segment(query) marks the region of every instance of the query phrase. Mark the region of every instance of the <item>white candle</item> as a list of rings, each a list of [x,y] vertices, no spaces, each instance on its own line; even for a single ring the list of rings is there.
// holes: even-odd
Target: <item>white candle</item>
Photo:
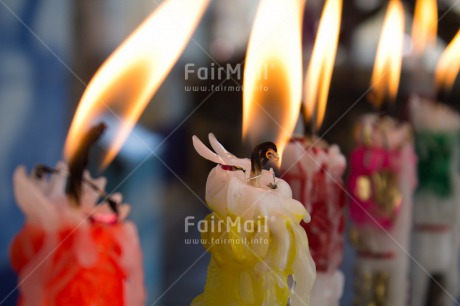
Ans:
[[[400,124],[387,117],[382,118],[376,115],[368,115],[363,117],[357,128],[357,139],[358,145],[352,153],[350,162],[351,170],[348,183],[352,197],[350,201],[350,216],[354,225],[352,232],[352,238],[357,250],[356,268],[357,267],[356,305],[367,305],[371,303],[379,303],[383,305],[402,306],[408,302],[409,281],[409,262],[412,202],[413,193],[416,183],[415,170],[416,160],[411,139],[411,128],[406,124]]]
[[[39,178],[34,174],[28,176],[24,167],[19,167],[14,174],[14,190],[18,205],[27,218],[24,227],[15,238],[9,252],[13,266],[19,275],[19,282],[22,305],[86,305],[98,299],[105,302],[97,305],[145,305],[145,296],[143,280],[142,257],[136,227],[132,222],[124,220],[129,211],[129,205],[124,204],[119,207],[119,216],[115,215],[105,203],[99,206],[95,206],[100,194],[86,184],[82,185],[81,208],[73,207],[64,191],[66,182],[67,167],[65,163],[59,163],[56,168],[60,174],[53,174],[50,179],[45,177]],[[106,178],[92,179],[86,173],[84,177],[102,190],[106,183]],[[121,194],[116,194],[111,199],[121,204],[122,199]]]
[[[424,100],[414,96],[411,100],[411,117],[416,133],[417,152],[419,156],[419,176],[420,184],[414,199],[414,217],[413,254],[417,263],[413,264],[412,283],[412,305],[426,305],[430,300],[432,304],[453,305],[459,293],[459,262],[460,234],[460,192],[459,159],[460,115],[445,105],[428,100]],[[437,286],[432,277],[440,284],[439,294],[429,296],[430,289]]]
[[[346,166],[346,159],[340,152],[339,147],[335,145],[329,146],[323,141],[316,142],[303,137],[294,137],[286,147],[283,156],[282,167],[283,177],[290,185],[293,191],[293,198],[300,201],[311,214],[312,220],[309,224],[302,224],[308,235],[310,244],[310,250],[315,261],[317,270],[317,277],[311,294],[312,304],[328,306],[338,305],[343,292],[344,280],[343,274],[338,268],[342,260],[343,254],[344,208],[345,200],[342,176]]]
[[[206,219],[208,223],[214,220],[239,220],[244,225],[239,229],[202,232],[202,238],[207,240],[205,246],[212,255],[208,270],[207,282],[203,293],[194,300],[193,305],[241,305],[286,305],[290,299],[290,305],[310,305],[310,293],[315,277],[315,266],[308,249],[308,239],[300,224],[301,219],[309,223],[310,216],[301,203],[293,199],[291,189],[285,181],[275,177],[271,171],[263,170],[259,177],[258,187],[250,182],[251,164],[250,159],[240,159],[227,152],[210,133],[210,141],[215,153],[208,149],[197,137],[193,138],[194,145],[198,153],[205,158],[218,164],[210,173],[206,185],[206,201],[212,212]],[[260,219],[258,230],[249,230],[243,226],[249,221],[257,223]],[[288,277],[292,277],[293,284],[289,284]],[[272,184],[276,185],[275,189],[271,188]]]

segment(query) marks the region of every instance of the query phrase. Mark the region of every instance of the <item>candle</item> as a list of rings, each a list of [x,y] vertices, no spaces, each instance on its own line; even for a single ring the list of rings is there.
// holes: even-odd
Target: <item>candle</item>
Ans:
[[[58,164],[56,170],[40,164],[29,177],[22,166],[17,169],[14,176],[15,195],[19,206],[26,216],[26,221],[22,230],[14,239],[10,252],[12,264],[19,276],[21,290],[20,305],[70,305],[86,305],[94,303],[101,305],[142,305],[145,301],[143,282],[142,259],[136,228],[133,223],[124,221],[129,209],[128,205],[120,206],[121,194],[112,197],[104,193],[106,178],[93,179],[83,172],[87,163],[90,148],[100,137],[105,129],[105,125],[101,124],[92,128],[84,136],[78,151],[69,162],[69,166],[65,163]],[[102,205],[96,207],[96,202],[103,195],[104,200]],[[49,180],[47,174],[53,175]]]
[[[415,196],[414,215],[413,251],[414,257],[424,270],[417,265],[413,265],[412,297],[414,305],[429,304],[453,305],[450,295],[454,297],[458,296],[458,287],[459,233],[459,208],[460,194],[457,187],[460,182],[460,177],[457,170],[459,165],[458,155],[459,153],[460,117],[457,113],[445,106],[428,100],[413,98],[411,105],[411,115],[416,131],[416,146],[419,159],[418,167],[419,179],[419,187]]]
[[[286,147],[283,157],[282,169],[284,178],[289,184],[293,191],[293,198],[299,200],[311,214],[311,223],[301,223],[308,236],[310,244],[310,251],[315,262],[317,271],[317,277],[311,295],[312,305],[338,305],[343,292],[344,278],[343,273],[338,269],[343,257],[343,234],[345,227],[344,213],[345,197],[344,188],[342,184],[342,178],[346,165],[346,160],[336,145],[329,146],[324,142],[312,146],[313,141],[303,137],[291,139]]]
[[[201,232],[205,247],[211,255],[206,284],[204,292],[193,301],[192,305],[286,305],[290,300],[290,305],[310,305],[309,296],[315,276],[315,266],[309,251],[307,237],[299,221],[309,222],[310,216],[301,203],[292,198],[292,192],[288,184],[283,180],[275,177],[273,172],[261,169],[264,163],[269,160],[275,161],[278,157],[275,146],[266,142],[255,149],[251,159],[240,159],[227,152],[211,133],[209,139],[215,153],[206,147],[197,137],[192,138],[195,148],[200,155],[218,165],[210,172],[206,186],[206,201],[212,212],[205,219],[207,231]]]
[[[105,178],[93,179],[84,171],[89,159],[89,150],[105,129],[104,125],[92,126],[107,114],[115,117],[113,129],[116,136],[108,141],[110,148],[103,157],[102,168],[109,164],[118,152],[145,108],[181,54],[210,0],[169,0],[163,2],[115,51],[96,73],[83,94],[69,131],[64,152],[66,163],[59,164],[55,169],[45,166],[39,166],[30,177],[21,166],[15,173],[14,181],[16,200],[27,218],[24,227],[14,240],[10,252],[12,264],[19,275],[20,305],[124,305],[135,306],[146,304],[143,280],[142,256],[135,225],[125,219],[129,209],[129,205],[121,205],[121,195],[109,195],[104,192]],[[102,197],[101,206],[95,203]],[[46,178],[46,173],[52,174],[50,178]]]
[[[350,174],[348,180],[348,186],[351,194],[350,203],[350,215],[353,225],[350,235],[357,252],[356,266],[355,305],[367,305],[372,304],[381,305],[402,306],[407,304],[409,287],[409,259],[412,204],[412,196],[416,183],[415,167],[416,159],[413,148],[411,127],[406,123],[401,123],[389,117],[371,114],[362,117],[356,128],[356,140],[357,146],[352,152],[350,158]],[[391,1],[389,3],[377,52],[372,78],[372,96],[374,104],[379,108],[384,107],[391,109],[390,99],[395,99],[398,89],[401,69],[404,28],[404,11],[400,1]]]
[[[367,305],[372,302],[379,303],[383,305],[406,305],[407,300],[409,263],[408,254],[410,247],[410,234],[412,199],[412,194],[416,184],[415,171],[415,164],[416,160],[411,139],[411,128],[406,124],[399,124],[388,117],[380,118],[375,115],[368,115],[362,119],[357,128],[358,132],[356,139],[358,146],[351,154],[350,161],[351,172],[348,183],[352,197],[350,203],[350,217],[354,224],[354,228],[351,233],[351,238],[357,250],[357,276],[356,301],[358,305]]]
[[[460,151],[459,137],[460,133],[460,115],[448,107],[430,99],[423,99],[413,95],[410,102],[410,113],[412,122],[415,128],[415,135],[416,147],[419,158],[418,166],[419,186],[414,199],[414,222],[413,245],[414,257],[418,264],[413,264],[412,279],[412,299],[413,305],[454,305],[459,292],[460,222],[460,211],[459,207],[460,195],[458,188],[460,181],[458,155]],[[455,62],[460,63],[458,52],[460,45],[460,30],[457,35],[440,58],[436,71],[436,81],[439,92],[451,89],[458,71],[455,67]]]
[[[106,183],[106,178],[91,179],[87,172],[84,179],[87,183],[82,186],[81,201],[81,209],[74,209],[65,193],[67,167],[66,163],[59,163],[51,177],[47,178],[36,171],[29,175],[24,167],[19,167],[14,174],[15,195],[18,205],[26,217],[26,221],[22,229],[14,239],[10,251],[11,264],[19,275],[20,297],[19,305],[145,305],[145,295],[143,281],[142,257],[135,224],[124,220],[129,211],[129,205],[120,205],[118,217],[111,209],[106,201],[103,205],[95,206],[100,194],[99,190],[103,190]],[[113,203],[121,203],[121,194],[111,197]]]
[[[310,249],[317,268],[317,277],[311,295],[312,305],[338,305],[343,292],[344,276],[338,269],[343,256],[344,207],[345,199],[342,178],[346,165],[346,160],[336,145],[329,146],[325,141],[304,137],[294,137],[287,145],[283,155],[283,160],[281,168],[283,173],[282,177],[289,183],[293,191],[293,198],[300,201],[311,214],[312,222],[302,224],[310,240]],[[342,1],[326,1],[306,76],[305,85],[304,111],[306,127],[310,121],[314,131],[320,127],[325,114],[326,106],[338,42],[341,18]]]

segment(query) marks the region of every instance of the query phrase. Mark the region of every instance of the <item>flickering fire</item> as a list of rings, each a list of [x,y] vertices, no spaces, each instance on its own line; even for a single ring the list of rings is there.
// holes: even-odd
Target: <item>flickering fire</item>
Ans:
[[[450,91],[455,83],[455,80],[460,70],[460,29],[456,35],[447,47],[441,56],[439,60],[437,65],[435,75],[436,85],[439,91],[440,90]]]
[[[336,56],[341,20],[342,0],[328,0],[325,5],[322,15],[307,74],[305,82],[305,91],[304,96],[305,110],[304,114],[306,123],[313,119],[316,129],[319,129],[324,118],[327,102],[334,63]]]
[[[379,108],[381,107],[385,98],[395,100],[398,90],[401,70],[404,33],[404,10],[400,0],[391,0],[388,6],[378,47],[371,82],[373,103]]]
[[[120,123],[116,131],[117,137],[111,141],[110,148],[104,157],[102,167],[108,165],[118,152],[143,111],[170,71],[184,49],[206,8],[210,0],[167,0],[160,5],[114,52],[102,65],[91,80],[81,99],[67,138],[64,153],[66,160],[71,159],[76,152],[86,131],[100,120],[101,116],[109,114],[117,117]]]
[[[276,143],[280,156],[295,127],[300,109],[302,89],[302,64],[301,31],[304,0],[261,0],[258,9],[249,41],[244,72],[243,113],[243,139],[248,140],[250,144],[254,146],[263,141],[272,140]]]
[[[412,38],[414,53],[418,55],[422,54],[427,47],[432,47],[436,44],[437,30],[437,20],[438,16],[437,7],[437,0],[417,0],[415,6],[414,19],[412,29]]]

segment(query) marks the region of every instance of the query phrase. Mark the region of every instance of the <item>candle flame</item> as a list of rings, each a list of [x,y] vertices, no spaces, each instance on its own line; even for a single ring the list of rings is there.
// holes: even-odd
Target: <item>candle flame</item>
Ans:
[[[398,91],[402,61],[403,44],[404,34],[404,10],[400,0],[391,0],[388,6],[378,47],[371,81],[374,103],[377,107],[381,107],[385,98],[395,99]]]
[[[301,31],[303,10],[305,1],[301,0],[261,0],[258,9],[249,41],[244,72],[243,113],[243,139],[247,139],[252,146],[270,140],[275,142],[280,156],[294,129],[300,110],[302,87],[302,64]]]
[[[435,75],[436,85],[439,90],[443,89],[449,91],[451,90],[454,84],[460,69],[460,29],[452,40],[443,53],[440,58],[437,65]]]
[[[438,16],[437,7],[437,0],[417,0],[415,7],[414,18],[412,30],[412,39],[414,47],[414,51],[417,55],[421,55],[427,47],[432,47],[436,44],[437,30],[437,20]]]
[[[305,110],[304,114],[306,121],[315,120],[315,125],[318,130],[324,118],[327,102],[334,63],[336,56],[341,20],[342,0],[328,0],[325,5],[322,15],[318,31],[305,81],[305,96],[304,100],[305,106]],[[315,119],[312,118],[316,112]]]
[[[126,39],[102,65],[91,80],[81,99],[67,137],[64,153],[65,158],[69,160],[74,156],[85,132],[105,114],[112,114],[120,120],[120,124],[117,128],[115,140],[111,140],[110,148],[104,157],[102,168],[109,164],[118,152],[150,100],[170,71],[184,49],[208,4],[209,0],[169,0],[164,2]]]

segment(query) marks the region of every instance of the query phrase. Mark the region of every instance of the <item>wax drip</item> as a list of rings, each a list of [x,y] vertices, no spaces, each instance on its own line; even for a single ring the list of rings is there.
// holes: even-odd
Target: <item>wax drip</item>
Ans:
[[[277,148],[275,144],[271,142],[265,142],[255,147],[252,153],[251,158],[251,171],[250,178],[254,178],[259,177],[262,173],[263,167],[270,161],[275,163],[279,161],[279,156],[277,152]],[[258,180],[256,179],[250,181],[257,185]],[[274,184],[271,188],[275,188]]]
[[[66,193],[75,205],[79,206],[81,195],[82,186],[83,178],[83,173],[88,163],[89,159],[89,152],[92,146],[101,136],[107,127],[104,123],[99,123],[99,124],[91,128],[84,136],[80,144],[76,153],[72,157],[69,161],[69,177],[67,183],[66,189]]]

